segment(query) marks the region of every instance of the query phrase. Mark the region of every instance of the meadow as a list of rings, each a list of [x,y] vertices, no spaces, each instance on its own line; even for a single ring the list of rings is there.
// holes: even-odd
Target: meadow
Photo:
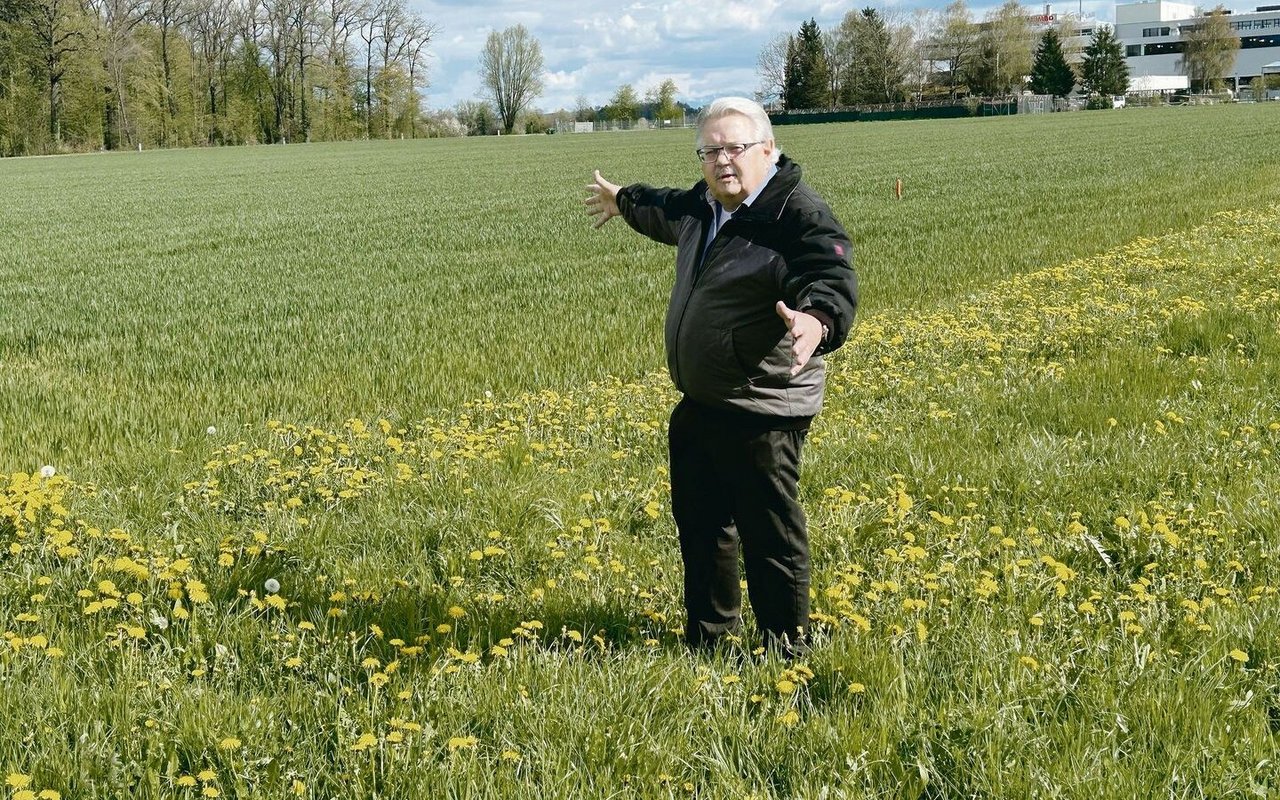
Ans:
[[[1280,125],[1280,110],[1260,106],[779,128],[781,142],[852,232],[863,295],[859,324],[845,349],[829,359],[828,404],[809,437],[802,488],[814,542],[814,652],[795,664],[761,656],[749,625],[742,642],[710,656],[688,654],[680,640],[679,566],[665,480],[665,420],[675,397],[661,372],[660,325],[673,254],[615,223],[593,232],[579,202],[593,167],[618,182],[690,183],[698,172],[688,132],[252,148],[0,161],[0,631],[0,771],[11,799],[139,797],[1023,797],[1274,796],[1280,789],[1280,566],[1277,561],[1280,418],[1280,164],[1259,155]]]

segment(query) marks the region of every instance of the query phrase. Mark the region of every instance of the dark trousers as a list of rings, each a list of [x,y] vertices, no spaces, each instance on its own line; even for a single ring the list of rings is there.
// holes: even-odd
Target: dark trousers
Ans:
[[[799,644],[808,624],[810,576],[806,520],[797,496],[800,455],[808,427],[777,430],[769,426],[770,419],[709,409],[684,399],[674,409],[669,426],[670,469],[673,514],[677,527],[684,567],[684,598],[688,616],[686,638],[691,647],[710,644],[723,634],[737,632],[741,622],[741,598],[738,559],[741,548],[751,604],[767,645],[789,651]]]

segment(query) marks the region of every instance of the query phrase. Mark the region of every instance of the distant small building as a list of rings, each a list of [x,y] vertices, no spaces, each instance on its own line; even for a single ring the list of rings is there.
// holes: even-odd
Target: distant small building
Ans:
[[[1130,73],[1131,91],[1168,91],[1188,88],[1189,83],[1183,57],[1186,44],[1183,36],[1203,22],[1194,5],[1166,0],[1147,0],[1143,2],[1117,4],[1115,8],[1115,34],[1123,46]],[[1225,77],[1232,82],[1235,89],[1270,71],[1263,68],[1280,58],[1280,5],[1258,6],[1254,12],[1238,13],[1229,12],[1231,28],[1241,41],[1232,72]]]

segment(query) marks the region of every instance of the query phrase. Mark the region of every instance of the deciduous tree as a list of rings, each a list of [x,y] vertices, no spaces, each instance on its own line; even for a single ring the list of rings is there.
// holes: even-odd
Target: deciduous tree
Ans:
[[[640,103],[637,95],[632,85],[627,83],[618,87],[606,108],[606,114],[608,119],[619,122],[629,122],[636,119]]]
[[[667,78],[659,85],[650,89],[647,100],[652,107],[655,119],[660,122],[673,121],[681,117],[681,112],[676,101],[676,96],[679,88],[673,79]]]
[[[904,94],[903,88],[905,68],[902,58],[894,48],[894,37],[884,17],[874,7],[866,7],[860,11],[847,13],[840,27],[840,36],[850,57],[848,72],[839,101],[844,105],[889,103],[902,101]]]
[[[939,21],[939,30],[930,43],[930,49],[936,60],[945,61],[948,65],[946,84],[952,97],[956,97],[960,86],[966,82],[966,76],[971,74],[973,63],[979,52],[979,30],[963,0],[955,0],[945,8]]]
[[[540,45],[522,24],[490,33],[481,55],[481,82],[492,98],[505,133],[511,133],[518,115],[542,92],[541,76],[545,65]]]
[[[1219,5],[1212,10],[1203,14],[1191,30],[1184,33],[1183,38],[1185,45],[1182,63],[1193,86],[1198,85],[1203,88],[1216,91],[1222,88],[1223,78],[1229,73],[1240,45],[1240,40],[1232,31],[1225,6]]]

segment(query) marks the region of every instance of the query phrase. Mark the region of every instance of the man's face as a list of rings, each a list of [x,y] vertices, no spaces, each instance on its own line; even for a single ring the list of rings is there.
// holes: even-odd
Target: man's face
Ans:
[[[730,159],[727,153],[721,151],[713,163],[703,162],[703,171],[712,196],[728,210],[733,211],[762,184],[772,164],[774,141],[770,139],[749,148],[735,159]],[[709,121],[702,130],[701,147],[716,147],[733,144],[746,144],[756,141],[753,126],[748,118],[739,114],[731,114]]]

